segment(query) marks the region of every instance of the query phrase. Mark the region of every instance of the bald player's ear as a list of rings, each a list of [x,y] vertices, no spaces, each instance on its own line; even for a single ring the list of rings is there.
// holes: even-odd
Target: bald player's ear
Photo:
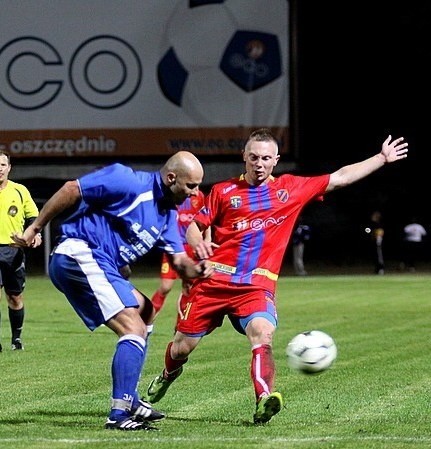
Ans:
[[[175,184],[176,178],[176,174],[172,172],[169,172],[167,175],[167,180],[169,185],[171,185]]]

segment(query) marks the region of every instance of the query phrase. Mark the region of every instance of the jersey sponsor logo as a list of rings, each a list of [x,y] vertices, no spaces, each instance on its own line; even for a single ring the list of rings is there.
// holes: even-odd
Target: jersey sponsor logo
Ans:
[[[247,229],[249,227],[249,223],[248,220],[244,219],[242,219],[233,224],[233,226],[232,226],[234,230],[238,230],[239,231]]]
[[[284,215],[283,216],[277,217],[269,217],[265,219],[255,219],[251,220],[250,225],[251,228],[255,230],[259,230],[267,228],[273,226],[278,226],[282,224],[285,220],[288,217]]]
[[[219,272],[231,274],[235,274],[237,270],[237,268],[236,267],[221,263],[217,262],[209,261],[209,262],[215,270]]]
[[[8,211],[8,215],[13,216],[11,217],[15,217],[16,216],[18,212],[18,208],[14,205],[13,205],[9,207]]]
[[[287,216],[284,215],[279,217],[269,217],[265,219],[258,218],[250,220],[246,219],[242,219],[233,224],[233,229],[239,231],[250,229],[256,231],[268,228],[272,226],[278,226],[282,224],[286,220]]]
[[[242,203],[242,200],[240,196],[232,196],[230,199],[231,207],[236,209],[237,208],[241,207]]]
[[[224,188],[222,191],[223,195],[224,194],[230,193],[229,192],[237,187],[237,184],[233,184],[228,187]]]
[[[145,229],[141,229],[142,227],[140,223],[135,223],[131,226],[131,230],[135,233],[135,236],[137,236],[130,239],[130,244],[133,249],[137,254],[142,255],[146,254],[156,243],[156,238],[152,236],[150,232]],[[152,225],[151,230],[157,235],[159,231]],[[125,252],[125,249],[121,249],[122,252]]]
[[[210,261],[209,262],[215,270],[215,271],[227,274],[234,275],[236,274],[238,269],[236,266],[232,266],[218,262]],[[250,272],[254,275],[259,275],[264,276],[275,282],[278,278],[278,274],[274,273],[267,269],[263,268],[257,267]],[[270,293],[268,291],[265,297],[267,301],[273,302],[273,297],[270,297]]]
[[[130,249],[123,245],[121,245],[119,249],[121,258],[127,262],[135,262],[137,259],[137,257]]]
[[[188,213],[190,214],[184,213],[180,213],[178,217],[179,222],[184,223],[190,223],[193,219],[195,215],[196,214]]]
[[[284,203],[289,199],[289,194],[287,190],[285,189],[281,189],[277,191],[277,197],[279,200],[280,201]]]

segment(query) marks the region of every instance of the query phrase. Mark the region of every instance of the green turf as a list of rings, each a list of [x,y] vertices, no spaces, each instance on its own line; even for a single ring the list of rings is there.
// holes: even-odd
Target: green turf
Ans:
[[[160,432],[121,432],[102,429],[109,408],[111,359],[116,341],[115,336],[104,327],[91,334],[79,320],[67,302],[45,277],[30,276],[27,281],[26,298],[26,322],[23,337],[25,351],[13,353],[9,347],[10,334],[4,298],[2,302],[2,335],[3,351],[0,355],[0,448],[26,449],[31,448],[119,448],[185,448],[189,449],[214,448],[352,448],[431,448],[431,373],[430,352],[431,275],[285,277],[280,280],[278,295],[279,326],[273,343],[277,367],[276,389],[285,397],[286,407],[265,426],[253,426],[254,398],[249,374],[250,352],[246,339],[234,331],[227,320],[223,327],[203,340],[186,365],[184,373],[157,407],[167,413],[168,418],[158,425]],[[288,369],[285,354],[286,344],[296,333],[313,328],[324,330],[334,337],[340,353],[333,367],[325,373],[313,376],[302,375]],[[142,391],[162,367],[165,347],[173,332],[175,305],[178,289],[177,285],[157,321],[150,343],[149,357],[141,381]],[[139,288],[150,295],[156,287],[157,279],[134,279]]]

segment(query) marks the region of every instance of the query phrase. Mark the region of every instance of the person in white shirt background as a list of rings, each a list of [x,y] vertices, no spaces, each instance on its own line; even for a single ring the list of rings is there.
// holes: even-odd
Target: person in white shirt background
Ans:
[[[421,254],[424,241],[427,235],[427,232],[423,225],[421,225],[414,217],[410,223],[405,226],[403,230],[404,234],[403,239],[403,260],[401,264],[401,268],[409,270],[411,272],[416,272],[416,265],[417,261],[421,258],[422,254]]]

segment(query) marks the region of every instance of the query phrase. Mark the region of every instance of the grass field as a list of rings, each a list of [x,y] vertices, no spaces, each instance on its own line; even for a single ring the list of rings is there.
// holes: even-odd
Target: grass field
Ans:
[[[430,353],[431,275],[397,275],[382,276],[336,276],[284,277],[279,281],[278,300],[279,324],[274,343],[277,372],[276,388],[286,399],[286,407],[265,426],[253,426],[254,398],[249,374],[250,352],[246,339],[232,329],[229,322],[205,339],[191,356],[184,373],[157,407],[169,416],[158,425],[160,432],[121,432],[104,430],[103,425],[108,412],[111,389],[110,366],[116,338],[110,331],[102,327],[92,334],[84,327],[61,294],[57,292],[45,276],[28,277],[26,293],[26,322],[23,338],[26,351],[12,352],[9,348],[10,333],[4,299],[2,303],[2,333],[3,351],[0,355],[0,448],[26,449],[31,448],[104,448],[167,448],[195,449],[226,448],[350,448],[431,448],[431,374]],[[323,374],[312,376],[301,375],[288,369],[285,354],[286,344],[296,333],[313,328],[321,329],[332,335],[337,343],[339,354],[334,366]],[[149,381],[162,369],[165,346],[172,336],[177,286],[157,321],[150,343],[149,357],[141,381],[142,394]],[[134,278],[135,285],[150,295],[157,286],[157,279]]]

